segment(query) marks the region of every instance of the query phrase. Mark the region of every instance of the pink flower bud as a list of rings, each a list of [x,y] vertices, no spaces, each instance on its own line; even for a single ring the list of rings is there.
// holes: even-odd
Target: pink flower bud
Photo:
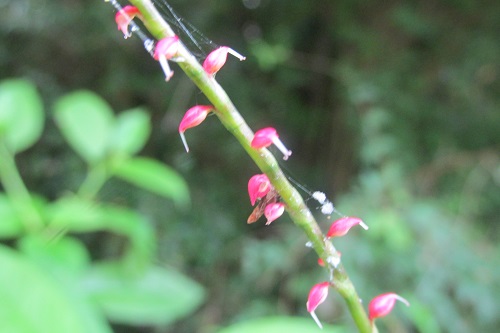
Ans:
[[[264,214],[267,219],[266,225],[268,225],[278,218],[283,214],[285,209],[285,205],[280,202],[276,202],[278,203],[271,203],[266,206],[264,212]]]
[[[232,49],[225,46],[223,46],[216,49],[209,54],[206,58],[203,64],[203,67],[207,74],[212,75],[217,73],[225,63],[227,59],[227,54],[229,53],[236,57],[241,61],[245,60],[246,58]]]
[[[166,78],[165,79],[167,82],[172,77],[174,72],[170,68],[167,60],[169,60],[176,56],[178,50],[179,40],[178,36],[173,36],[171,37],[166,37],[158,41],[155,48],[154,55],[154,59],[159,61]]]
[[[258,174],[251,177],[248,183],[248,191],[250,199],[252,206],[254,206],[257,200],[265,197],[270,190],[272,186],[268,178],[265,174]]]
[[[370,302],[368,307],[369,309],[369,319],[372,321],[377,318],[385,316],[391,312],[395,304],[396,300],[399,300],[407,306],[411,305],[407,300],[400,296],[394,293],[386,293],[375,297]]]
[[[140,15],[139,11],[135,6],[127,5],[117,12],[115,16],[115,21],[117,25],[118,29],[122,31],[124,35],[125,40],[126,39],[131,36],[131,32],[128,31],[128,27],[130,23],[134,18],[136,16]]]
[[[368,226],[360,219],[356,217],[343,217],[333,222],[326,236],[328,238],[344,236],[352,227],[358,224],[366,230],[368,230]]]
[[[330,284],[329,282],[324,282],[317,284],[312,287],[309,293],[308,299],[306,304],[307,310],[320,328],[322,328],[322,325],[318,319],[315,313],[316,308],[325,301],[328,295],[328,291]]]
[[[213,111],[215,109],[211,106],[203,105],[196,105],[188,110],[185,114],[179,126],[179,133],[186,150],[186,152],[190,152],[185,138],[184,133],[187,129],[197,126],[204,121],[209,112]]]
[[[286,148],[279,138],[276,130],[272,127],[268,127],[259,130],[255,133],[254,137],[251,143],[251,147],[257,149],[265,148],[273,144],[284,154],[283,160],[287,160],[289,156],[291,156],[292,152]]]

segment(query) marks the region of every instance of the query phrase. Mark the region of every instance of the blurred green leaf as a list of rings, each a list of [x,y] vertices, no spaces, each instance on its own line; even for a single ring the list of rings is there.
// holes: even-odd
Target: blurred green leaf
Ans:
[[[125,208],[108,205],[101,205],[74,197],[70,197],[61,199],[49,206],[47,210],[50,223],[50,227],[55,229],[62,228],[66,228],[75,232],[86,232],[100,230],[106,230],[115,232],[133,237],[133,233],[137,232],[138,225],[143,224],[147,224],[144,218],[133,210]]]
[[[49,227],[55,229],[66,229],[78,232],[92,231],[106,229],[104,221],[100,218],[99,211],[99,206],[95,203],[75,197],[64,197],[49,205],[47,209],[47,216],[49,223]]]
[[[220,333],[253,333],[257,332],[276,333],[280,333],[284,332],[289,333],[303,333],[316,332],[339,333],[348,332],[344,329],[342,327],[329,325],[323,325],[323,329],[320,329],[311,318],[281,317],[267,317],[259,319],[249,320],[245,322],[235,324],[217,332]]]
[[[111,151],[122,154],[129,155],[135,154],[143,148],[150,134],[151,128],[149,115],[144,109],[138,108],[128,110],[121,113],[117,116],[117,121],[111,138],[110,147]]]
[[[19,235],[23,232],[23,227],[22,223],[19,219],[7,196],[0,194],[0,238],[10,238],[15,237]]]
[[[94,266],[82,282],[84,287],[90,294],[93,300],[99,304],[103,309],[109,319],[114,322],[133,325],[166,325],[193,312],[202,302],[204,298],[204,291],[201,286],[187,277],[171,269],[152,267],[140,277],[127,277],[119,263],[104,263]]]
[[[44,118],[43,105],[35,86],[27,80],[19,79],[6,80],[0,83],[0,140],[5,140],[7,147],[14,152],[19,152],[28,148],[34,144],[39,138],[43,130]]]
[[[284,45],[280,44],[273,45],[269,44],[262,40],[258,40],[250,44],[250,49],[252,53],[255,57],[261,69],[269,71],[273,69],[277,66],[282,64],[287,61],[290,57],[290,52],[288,48]]]
[[[107,152],[108,145],[108,141],[111,135],[114,118],[113,112],[109,105],[101,98],[97,95],[89,91],[78,91],[62,97],[55,103],[55,119],[62,133],[68,142],[79,155],[88,162],[92,164],[104,158]]]
[[[430,307],[424,304],[419,300],[414,298],[409,300],[411,305],[406,311],[412,319],[414,324],[418,328],[420,332],[431,333],[440,333],[439,323],[437,321],[435,315],[432,311]]]
[[[155,193],[171,199],[177,204],[185,207],[189,202],[189,193],[187,185],[182,177],[173,169],[166,165],[151,159],[143,158],[132,158],[124,161],[116,166],[114,171],[115,175],[135,185]]]
[[[393,251],[400,251],[407,250],[412,246],[413,242],[412,234],[407,221],[401,219],[401,216],[396,211],[389,209],[381,209],[373,214],[370,219],[370,232],[366,236],[373,239],[383,240]]]
[[[152,257],[156,250],[156,241],[153,228],[143,216],[132,210],[115,206],[107,205],[100,208],[100,217],[106,224],[109,230],[126,235],[131,242],[131,246],[127,254],[127,262],[135,272],[139,272],[151,263]]]
[[[58,239],[48,240],[37,235],[29,235],[22,238],[18,243],[19,249],[31,259],[44,267],[48,267],[53,268],[67,272],[69,271],[78,273],[83,271],[90,263],[90,256],[86,248],[79,240],[68,237]]]
[[[135,259],[135,264],[144,266],[150,263],[151,257],[155,250],[155,239],[152,227],[143,216],[130,209],[108,205],[98,205],[94,203],[74,197],[67,197],[59,200],[48,207],[47,213],[50,223],[50,228],[57,231],[66,229],[75,232],[85,232],[101,230],[105,230],[126,236],[131,241],[131,247],[129,255]]]
[[[0,332],[33,333],[42,333],[46,332],[57,333],[79,332],[110,333],[108,325],[91,311],[86,314],[82,313],[78,304],[66,294],[59,284],[48,275],[30,262],[15,252],[5,247],[0,246],[0,297]]]

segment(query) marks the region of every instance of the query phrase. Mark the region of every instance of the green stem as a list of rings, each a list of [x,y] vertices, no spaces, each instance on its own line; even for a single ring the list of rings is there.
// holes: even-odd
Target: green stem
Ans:
[[[250,145],[254,134],[223,89],[212,76],[206,74],[202,67],[186,47],[181,46],[178,51],[179,57],[185,60],[177,64],[205,95],[215,108],[217,116],[228,131],[232,133],[260,169],[266,174],[286,205],[289,214],[294,223],[303,230],[312,244],[319,257],[323,259],[325,263],[330,262],[329,258],[338,258],[338,254],[331,242],[326,239],[310,211],[296,189],[290,184],[273,155],[266,149],[255,150]],[[333,279],[333,285],[345,300],[356,324],[361,333],[372,333],[372,328],[353,285],[341,264],[334,272]],[[175,35],[170,27],[163,19],[150,0],[130,0],[130,2],[138,8],[142,15],[144,24],[154,37],[158,39]]]
[[[33,200],[20,175],[16,166],[13,154],[9,151],[4,142],[0,142],[0,179],[6,193],[20,217],[21,220],[26,230],[30,232],[41,229],[43,226],[43,221],[33,202]]]
[[[109,177],[105,163],[98,163],[98,164],[90,166],[90,168],[85,179],[78,190],[77,195],[83,199],[93,199],[97,193],[102,187]]]

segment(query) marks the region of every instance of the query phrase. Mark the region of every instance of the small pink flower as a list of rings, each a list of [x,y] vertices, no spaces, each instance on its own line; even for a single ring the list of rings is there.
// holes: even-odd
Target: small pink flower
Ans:
[[[306,304],[307,310],[320,328],[322,328],[322,325],[315,313],[316,308],[325,301],[328,295],[328,291],[330,284],[329,282],[323,282],[318,284],[317,284],[312,287],[309,293],[308,299]]]
[[[267,127],[259,130],[255,133],[254,137],[251,143],[251,147],[257,149],[265,148],[273,144],[284,154],[283,160],[287,160],[289,156],[291,156],[292,152],[286,148],[280,139],[275,129],[271,127]]]
[[[170,69],[168,61],[177,55],[178,50],[179,40],[178,36],[172,36],[170,37],[166,37],[158,41],[155,48],[154,55],[154,59],[159,61],[163,71],[165,74],[165,80],[168,81],[173,76],[174,72]]]
[[[400,296],[394,293],[387,293],[374,297],[370,302],[368,307],[369,309],[369,316],[370,322],[377,318],[385,316],[391,312],[395,304],[396,300],[398,300],[405,304],[406,306],[410,306],[410,304],[407,300]]]
[[[254,206],[257,200],[265,197],[270,190],[272,186],[268,178],[265,174],[258,174],[251,177],[248,183],[248,191],[250,199],[252,206]]]
[[[131,32],[127,30],[130,23],[134,18],[136,16],[140,15],[139,11],[135,6],[127,5],[117,12],[115,16],[115,21],[117,25],[118,29],[122,31],[124,35],[125,40],[126,39],[131,36]]]
[[[216,49],[209,54],[206,58],[203,64],[203,67],[207,74],[212,75],[216,74],[221,68],[225,63],[227,59],[227,54],[229,53],[236,57],[241,61],[245,60],[246,58],[232,49],[225,46],[223,46]]]
[[[318,258],[318,259],[317,261],[319,266],[324,267],[325,267],[325,264],[323,259],[322,258]]]
[[[190,152],[185,138],[184,133],[187,129],[197,126],[202,122],[203,122],[208,114],[215,109],[211,106],[203,105],[196,105],[188,110],[185,114],[179,126],[179,133],[186,150],[186,152]]]
[[[358,224],[366,230],[368,230],[368,226],[360,219],[356,217],[343,217],[333,222],[326,236],[328,238],[344,236],[352,227]]]
[[[264,214],[267,219],[266,225],[268,225],[278,218],[283,214],[285,209],[285,205],[281,202],[276,202],[278,203],[271,203],[266,206],[264,212]]]

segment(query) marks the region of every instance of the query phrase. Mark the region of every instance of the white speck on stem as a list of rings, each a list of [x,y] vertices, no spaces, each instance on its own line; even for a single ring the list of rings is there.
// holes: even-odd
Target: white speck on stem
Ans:
[[[335,268],[337,268],[341,261],[341,260],[340,256],[336,257],[337,256],[329,256],[327,259],[327,263],[331,265]]]

